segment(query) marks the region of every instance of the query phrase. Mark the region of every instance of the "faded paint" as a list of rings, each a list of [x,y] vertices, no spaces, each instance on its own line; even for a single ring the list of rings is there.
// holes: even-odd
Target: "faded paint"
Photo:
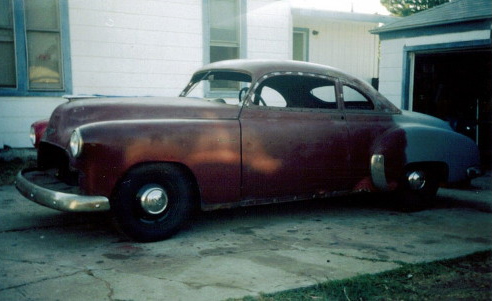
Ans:
[[[448,125],[437,119],[422,114],[401,112],[369,85],[337,69],[310,63],[256,60],[235,60],[211,64],[201,69],[191,78],[195,81],[212,71],[235,72],[249,75],[253,79],[250,90],[240,106],[187,98],[120,98],[77,100],[61,106],[55,111],[40,145],[40,164],[70,164],[70,168],[58,166],[67,170],[79,170],[79,185],[84,194],[110,197],[118,183],[131,168],[143,164],[157,162],[173,162],[185,167],[193,176],[200,194],[203,210],[322,197],[354,191],[375,190],[370,179],[381,190],[395,190],[407,164],[436,162],[446,164],[451,182],[466,179],[466,168],[478,166],[476,146],[467,142],[467,138],[451,131]],[[308,78],[325,77],[336,83],[338,109],[310,108],[279,108],[254,105],[252,96],[263,82],[287,74]],[[341,84],[349,84],[361,90],[373,102],[374,110],[345,109]],[[82,155],[76,158],[70,157],[67,148],[71,133],[75,128],[79,130],[84,140]],[[377,166],[370,161],[374,155],[383,156],[385,165]],[[69,157],[67,161],[48,159],[55,154]],[[182,95],[186,95],[191,84],[187,86]],[[426,147],[431,140],[434,147]]]

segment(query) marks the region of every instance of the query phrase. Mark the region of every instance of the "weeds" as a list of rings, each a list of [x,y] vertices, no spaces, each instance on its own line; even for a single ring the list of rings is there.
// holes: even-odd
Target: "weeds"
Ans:
[[[271,294],[263,294],[258,297],[249,296],[238,300],[245,301],[308,300],[344,300],[349,301],[372,300],[492,300],[492,251],[486,251],[455,259],[417,264],[408,264],[394,270],[372,275],[364,275],[344,280],[331,281],[313,286]]]

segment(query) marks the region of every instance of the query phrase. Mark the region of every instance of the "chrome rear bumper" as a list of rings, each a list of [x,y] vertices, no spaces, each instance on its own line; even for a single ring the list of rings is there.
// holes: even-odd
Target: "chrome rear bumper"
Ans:
[[[50,170],[42,171],[34,169],[29,169],[18,172],[16,179],[16,187],[21,194],[27,198],[41,205],[57,210],[69,212],[89,212],[106,211],[110,209],[109,201],[107,197],[101,196],[90,196],[82,195],[78,187],[70,186],[62,182],[55,177],[55,170]]]

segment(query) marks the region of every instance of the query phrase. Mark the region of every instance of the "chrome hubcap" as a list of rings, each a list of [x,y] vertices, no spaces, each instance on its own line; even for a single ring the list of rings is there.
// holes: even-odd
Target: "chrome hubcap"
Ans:
[[[147,213],[152,215],[156,215],[164,212],[168,205],[168,197],[166,192],[161,186],[155,185],[146,185],[139,191],[138,196],[142,209]]]
[[[412,190],[418,190],[422,189],[425,185],[426,184],[425,175],[422,171],[413,171],[407,175],[407,179],[409,186]]]

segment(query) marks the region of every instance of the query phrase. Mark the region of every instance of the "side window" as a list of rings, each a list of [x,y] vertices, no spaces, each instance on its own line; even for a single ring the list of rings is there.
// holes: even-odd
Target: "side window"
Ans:
[[[257,105],[264,105],[272,107],[303,108],[310,109],[337,109],[337,103],[335,81],[330,80],[327,76],[312,74],[302,74],[292,75],[292,73],[285,73],[283,74],[276,74],[273,76],[266,75],[261,83],[259,88],[255,90],[255,96],[252,102]]]
[[[347,85],[343,85],[343,93],[344,105],[345,109],[352,110],[373,110],[374,106],[371,100],[366,96],[354,88]]]
[[[329,85],[321,86],[313,89],[310,93],[313,96],[319,100],[329,104],[336,108],[336,96],[335,87],[334,83],[333,85]]]
[[[263,105],[267,104],[268,106],[277,107],[286,107],[287,103],[284,97],[277,91],[269,87],[265,86],[262,90],[260,95],[261,99],[256,94],[255,96],[254,103],[256,104]],[[263,102],[260,101],[263,100]]]

